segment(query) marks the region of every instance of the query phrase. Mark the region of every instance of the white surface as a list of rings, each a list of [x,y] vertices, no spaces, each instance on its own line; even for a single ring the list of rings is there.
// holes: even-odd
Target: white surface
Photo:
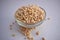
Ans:
[[[34,33],[33,31],[33,33],[35,40],[40,40],[43,36],[46,37],[46,40],[60,40],[60,0],[0,0],[0,40],[25,40],[23,35],[20,35],[22,34],[16,31],[17,30],[11,31],[9,30],[9,26],[15,19],[14,18],[14,14],[15,12],[20,6],[28,4],[37,4],[41,6],[41,7],[45,9],[47,16],[46,14],[46,18],[50,18],[50,20],[46,20],[41,26],[41,27],[37,29],[41,31],[41,32],[40,36],[36,36]],[[12,34],[15,33],[16,35],[16,37],[12,37],[11,34]]]

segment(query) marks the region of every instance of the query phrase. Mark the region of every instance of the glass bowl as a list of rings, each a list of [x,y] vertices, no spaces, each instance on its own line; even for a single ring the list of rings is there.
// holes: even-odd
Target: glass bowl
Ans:
[[[46,17],[46,12],[43,8],[39,7],[44,11],[44,19],[36,23],[32,24],[28,24],[23,22],[19,20],[18,21],[16,17],[15,18],[16,22],[17,21],[18,25],[29,28],[36,27],[37,27],[43,23]]]

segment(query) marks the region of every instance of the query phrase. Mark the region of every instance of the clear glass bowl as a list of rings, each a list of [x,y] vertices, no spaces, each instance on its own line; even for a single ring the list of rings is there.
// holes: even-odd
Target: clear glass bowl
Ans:
[[[44,15],[44,19],[43,20],[33,24],[30,24],[24,23],[18,20],[17,20],[16,16],[15,18],[18,24],[19,25],[25,27],[32,28],[33,27],[37,27],[43,23],[46,17],[46,12],[43,8],[39,7],[45,12]]]

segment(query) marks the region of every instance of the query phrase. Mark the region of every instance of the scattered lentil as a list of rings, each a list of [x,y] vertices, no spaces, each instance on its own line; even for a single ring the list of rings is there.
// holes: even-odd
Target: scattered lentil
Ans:
[[[37,30],[36,35],[39,35],[41,33],[38,31]]]
[[[12,33],[12,37],[15,37],[17,35],[13,34]]]
[[[42,36],[42,40],[45,40],[44,36],[43,38]]]

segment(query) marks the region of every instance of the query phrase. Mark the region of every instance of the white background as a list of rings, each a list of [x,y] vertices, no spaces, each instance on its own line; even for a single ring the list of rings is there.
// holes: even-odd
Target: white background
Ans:
[[[15,11],[21,6],[23,5],[32,4],[36,4],[40,6],[44,9],[45,9],[46,13],[46,19],[49,18],[50,18],[50,20],[46,20],[39,28],[36,29],[40,30],[40,36],[36,36],[34,32],[34,30],[32,33],[34,37],[35,40],[41,40],[42,37],[45,37],[46,39],[47,40],[60,40],[60,0],[0,0],[0,40],[25,40],[23,35],[15,30],[11,30],[13,31],[9,30],[9,26],[11,23],[15,21],[14,16]],[[14,37],[10,36],[13,34],[15,33],[17,35]]]

